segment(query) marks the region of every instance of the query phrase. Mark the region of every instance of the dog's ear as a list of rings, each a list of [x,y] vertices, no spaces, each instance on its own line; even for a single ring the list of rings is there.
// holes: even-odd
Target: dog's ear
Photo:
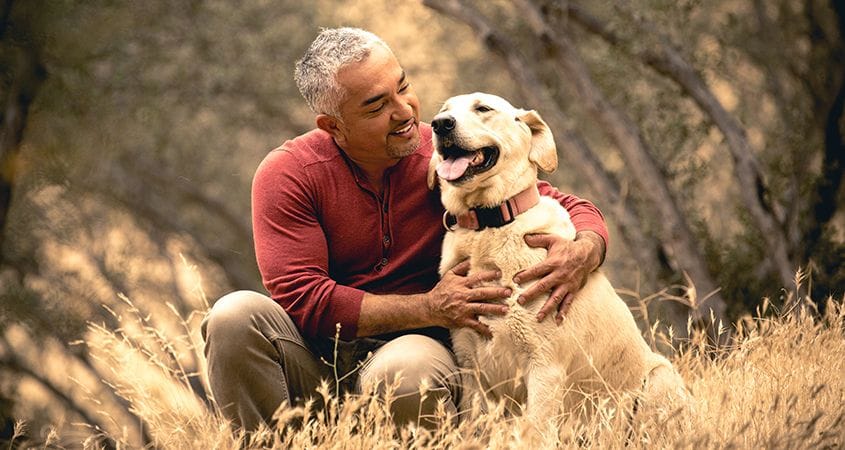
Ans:
[[[430,190],[434,190],[437,185],[438,179],[436,171],[437,166],[442,160],[441,155],[435,150],[433,150],[431,160],[430,158],[427,174],[427,185]]]
[[[556,148],[553,135],[549,127],[536,111],[532,110],[522,112],[518,119],[527,124],[532,133],[531,144],[531,149],[529,155],[529,160],[535,164],[543,171],[549,173],[553,172],[557,167],[558,161]]]

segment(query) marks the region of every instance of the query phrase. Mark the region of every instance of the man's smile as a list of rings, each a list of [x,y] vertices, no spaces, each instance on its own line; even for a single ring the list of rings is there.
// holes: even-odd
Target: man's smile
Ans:
[[[411,132],[416,122],[414,119],[409,119],[408,123],[400,128],[390,133],[391,135],[400,136]]]

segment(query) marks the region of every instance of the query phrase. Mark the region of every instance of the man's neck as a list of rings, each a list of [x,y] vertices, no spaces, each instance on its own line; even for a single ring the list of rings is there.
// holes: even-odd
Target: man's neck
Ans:
[[[385,159],[358,159],[350,155],[349,158],[361,171],[364,175],[367,181],[377,193],[381,193],[383,188],[385,171],[396,164],[400,160],[396,159],[383,160]]]

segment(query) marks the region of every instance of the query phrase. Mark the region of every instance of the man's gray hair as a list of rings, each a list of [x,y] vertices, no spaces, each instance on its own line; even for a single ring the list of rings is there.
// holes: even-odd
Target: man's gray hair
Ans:
[[[372,33],[358,28],[342,27],[343,28],[324,29],[319,33],[301,59],[296,62],[294,73],[295,82],[309,107],[316,113],[333,115],[339,117],[339,106],[345,95],[337,81],[337,74],[346,65],[362,61],[368,57],[374,45],[379,44],[389,49],[388,45],[380,38]]]

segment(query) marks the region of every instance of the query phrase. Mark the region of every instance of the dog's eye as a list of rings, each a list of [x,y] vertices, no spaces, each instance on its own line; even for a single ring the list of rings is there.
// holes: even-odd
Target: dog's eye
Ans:
[[[482,113],[489,112],[493,110],[493,109],[485,105],[477,105],[475,108],[476,111]]]

